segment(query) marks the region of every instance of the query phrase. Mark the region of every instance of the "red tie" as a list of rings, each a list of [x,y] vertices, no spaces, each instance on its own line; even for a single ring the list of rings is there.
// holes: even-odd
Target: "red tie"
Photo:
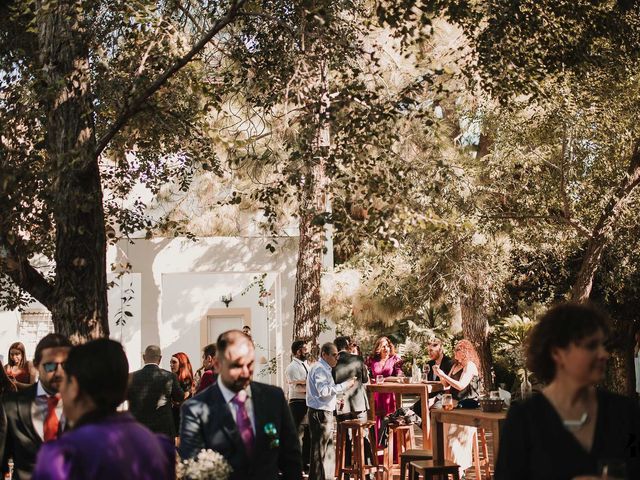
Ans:
[[[59,426],[59,419],[56,412],[56,408],[60,398],[56,395],[52,396],[47,396],[47,414],[44,421],[44,441],[53,440],[57,438]]]

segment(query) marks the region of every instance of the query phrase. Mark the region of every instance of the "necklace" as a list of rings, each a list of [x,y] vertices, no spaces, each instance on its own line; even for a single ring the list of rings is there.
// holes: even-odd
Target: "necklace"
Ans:
[[[584,412],[579,420],[563,420],[563,423],[566,428],[570,430],[578,430],[582,428],[586,423],[589,418],[587,412]]]

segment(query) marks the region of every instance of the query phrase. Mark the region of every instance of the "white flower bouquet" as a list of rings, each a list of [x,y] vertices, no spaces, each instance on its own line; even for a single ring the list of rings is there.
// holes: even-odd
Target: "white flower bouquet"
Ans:
[[[232,472],[232,468],[223,456],[219,453],[210,449],[202,449],[195,458],[184,460],[177,465],[177,478],[183,480],[227,480]]]

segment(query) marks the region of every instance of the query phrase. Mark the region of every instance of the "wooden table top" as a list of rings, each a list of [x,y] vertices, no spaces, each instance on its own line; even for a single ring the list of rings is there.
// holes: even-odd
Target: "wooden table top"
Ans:
[[[405,383],[401,383],[393,381],[389,381],[381,384],[367,384],[366,388],[372,392],[385,393],[416,394],[424,393],[426,387],[427,392],[436,392],[443,389],[442,383],[438,382]]]
[[[485,412],[480,409],[471,409],[455,408],[449,411],[439,408],[432,408],[431,413],[432,417],[445,423],[457,423],[455,419],[473,419],[493,421],[500,421],[506,419],[507,414],[507,410],[503,410],[499,412]]]

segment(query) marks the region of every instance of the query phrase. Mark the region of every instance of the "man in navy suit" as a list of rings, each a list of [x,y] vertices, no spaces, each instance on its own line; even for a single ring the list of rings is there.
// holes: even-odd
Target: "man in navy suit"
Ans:
[[[203,449],[212,449],[222,454],[230,464],[233,470],[230,480],[302,480],[301,448],[291,414],[283,392],[280,388],[252,381],[255,355],[253,341],[239,330],[231,330],[220,335],[217,342],[216,366],[219,374],[217,383],[188,400],[182,405],[179,453],[183,459],[193,458]]]

